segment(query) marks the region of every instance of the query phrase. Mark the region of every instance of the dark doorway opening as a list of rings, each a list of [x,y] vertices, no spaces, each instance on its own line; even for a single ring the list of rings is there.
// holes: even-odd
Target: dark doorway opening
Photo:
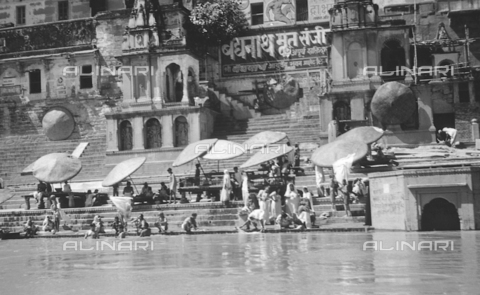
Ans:
[[[460,222],[457,210],[453,204],[442,198],[436,198],[429,203],[424,206],[421,222],[421,230],[424,231],[460,230]]]

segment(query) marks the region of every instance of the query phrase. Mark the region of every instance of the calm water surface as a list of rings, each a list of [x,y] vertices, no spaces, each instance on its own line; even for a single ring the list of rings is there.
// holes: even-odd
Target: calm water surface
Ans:
[[[108,249],[101,251],[62,251],[62,244],[67,241],[82,241],[85,248],[96,245],[94,240],[72,239],[41,239],[0,241],[0,294],[215,294],[343,294],[480,294],[480,250],[480,232],[445,232],[425,233],[377,232],[373,233],[304,233],[282,234],[243,234],[176,236],[156,236],[142,239],[132,238],[128,240],[152,241],[155,249],[147,251],[115,251]],[[408,249],[401,251],[362,251],[364,241],[383,241],[384,249],[394,246],[396,241],[428,241],[432,240],[450,240],[454,242],[453,251],[416,251]],[[114,242],[112,238],[104,240]]]

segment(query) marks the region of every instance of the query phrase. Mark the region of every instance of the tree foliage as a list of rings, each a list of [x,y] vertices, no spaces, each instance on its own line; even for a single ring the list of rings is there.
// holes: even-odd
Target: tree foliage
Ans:
[[[191,12],[190,19],[196,31],[203,37],[203,41],[211,45],[225,43],[247,31],[248,27],[248,23],[245,15],[240,8],[241,0],[209,0],[213,2],[206,2],[202,4],[198,4]]]

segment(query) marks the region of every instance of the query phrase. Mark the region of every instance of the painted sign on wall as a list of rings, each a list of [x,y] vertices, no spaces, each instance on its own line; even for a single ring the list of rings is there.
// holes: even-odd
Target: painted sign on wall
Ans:
[[[320,22],[324,21],[327,22],[330,20],[330,16],[328,10],[333,7],[334,3],[334,0],[309,0],[308,3],[308,18],[310,22]]]
[[[221,46],[222,76],[230,76],[261,73],[276,72],[286,70],[294,70],[324,67],[328,65],[328,52],[329,44],[327,44],[326,33],[331,30],[318,26],[314,26],[300,30],[293,28],[288,31],[283,30],[282,32],[240,37],[236,38],[229,43]]]

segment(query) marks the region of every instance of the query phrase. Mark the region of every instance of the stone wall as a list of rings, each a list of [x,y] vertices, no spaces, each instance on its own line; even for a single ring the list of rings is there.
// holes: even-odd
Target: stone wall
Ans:
[[[456,103],[455,106],[455,127],[458,131],[457,136],[457,140],[464,142],[469,142],[473,141],[472,139],[471,126],[471,119],[480,119],[480,110],[478,104],[462,103]]]
[[[422,216],[425,206],[435,199],[442,198],[454,205],[458,213],[461,230],[471,230],[478,229],[480,214],[478,210],[478,189],[474,184],[480,173],[479,167],[453,167],[448,168],[405,170],[400,171],[369,174],[372,218],[372,226],[378,229],[397,229],[411,231],[422,230]]]

